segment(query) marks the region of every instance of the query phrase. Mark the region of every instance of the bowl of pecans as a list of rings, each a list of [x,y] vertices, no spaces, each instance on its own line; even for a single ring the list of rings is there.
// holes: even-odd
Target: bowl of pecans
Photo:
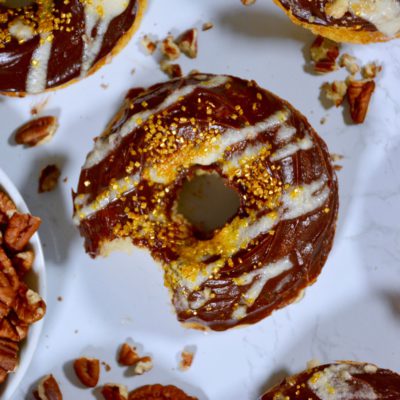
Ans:
[[[45,271],[43,252],[37,231],[41,222],[40,218],[31,215],[24,201],[16,188],[4,172],[0,168],[0,398],[4,400],[11,399],[29,366],[39,341],[44,317],[46,310],[46,305],[44,300],[46,288]]]

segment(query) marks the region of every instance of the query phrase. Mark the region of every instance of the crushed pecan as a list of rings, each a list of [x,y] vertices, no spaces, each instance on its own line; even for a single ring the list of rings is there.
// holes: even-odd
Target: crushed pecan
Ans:
[[[311,58],[314,63],[314,68],[315,72],[320,73],[326,73],[331,72],[337,69],[336,61],[339,55],[339,45],[335,42],[321,36],[317,36],[312,45],[310,51]]]
[[[141,38],[141,43],[147,53],[148,54],[152,54],[156,51],[157,47],[157,42],[152,40],[151,39],[148,35],[144,35],[142,39]]]
[[[252,5],[256,3],[256,0],[241,0],[242,4],[246,6]]]
[[[73,365],[76,374],[82,384],[87,387],[95,387],[99,381],[100,373],[100,363],[98,359],[80,358],[75,360]]]
[[[374,79],[382,70],[382,66],[375,64],[377,63],[372,62],[364,66],[362,70],[362,74],[363,78],[368,79]]]
[[[47,165],[41,172],[39,179],[39,184],[38,191],[39,193],[48,192],[54,190],[58,183],[59,177],[60,179],[61,172],[58,166],[56,165]]]
[[[183,351],[181,354],[181,358],[179,366],[179,368],[181,371],[185,371],[189,370],[192,365],[194,357],[194,353],[189,351]]]
[[[117,384],[105,384],[102,389],[101,392],[105,400],[128,400],[128,390],[126,386]]]
[[[179,78],[183,76],[182,70],[179,64],[171,64],[167,62],[163,61],[160,65],[161,70],[165,73],[171,78]]]
[[[173,35],[169,35],[162,41],[161,46],[161,51],[164,56],[170,60],[175,60],[179,58],[181,54],[181,52],[178,45],[175,43]]]
[[[360,70],[360,66],[359,66],[356,58],[346,53],[340,57],[339,63],[340,67],[344,67],[351,75],[353,75],[357,74]]]
[[[335,104],[336,107],[339,107],[343,102],[346,96],[347,90],[347,83],[344,81],[335,81],[332,83],[325,83],[322,87],[322,89],[327,99],[331,101]]]
[[[371,97],[375,89],[375,82],[372,80],[362,80],[360,81],[350,81],[347,92],[347,97],[350,107],[350,113],[353,121],[357,124],[363,123],[366,117],[368,110]]]
[[[153,385],[147,385],[139,388],[133,391],[129,395],[129,400],[173,400],[197,400],[197,398],[188,395],[180,389],[176,387],[171,385],[163,386],[159,384]]]
[[[12,259],[12,263],[19,277],[19,278],[23,278],[31,269],[34,261],[34,255],[33,251],[29,250],[27,250],[16,254]]]
[[[15,140],[17,144],[25,145],[31,147],[43,144],[49,141],[53,137],[55,133],[58,128],[58,121],[56,117],[52,116],[46,116],[29,121],[20,127],[16,132],[15,136]]]
[[[131,366],[137,363],[140,358],[140,357],[136,351],[136,348],[133,347],[128,344],[129,343],[125,343],[121,346],[118,357],[118,362],[122,365],[127,366]]]
[[[21,214],[16,212],[11,218],[5,232],[4,240],[6,245],[13,251],[17,252],[22,251],[29,241],[33,235],[38,229],[41,223],[40,218],[32,216],[28,214]]]
[[[37,400],[62,400],[63,398],[62,393],[58,384],[56,380],[53,375],[48,375],[43,378],[40,382],[37,389],[34,394]]]

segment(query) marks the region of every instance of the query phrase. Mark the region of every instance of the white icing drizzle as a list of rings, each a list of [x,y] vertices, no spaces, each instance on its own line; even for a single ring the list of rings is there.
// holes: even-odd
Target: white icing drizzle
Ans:
[[[282,199],[284,211],[282,219],[285,220],[294,219],[311,212],[323,206],[323,205],[328,199],[330,191],[326,183],[326,178],[324,176],[318,180],[293,189],[289,192],[284,193]]]
[[[349,0],[350,6],[350,10],[356,15],[375,25],[379,31],[389,37],[394,36],[400,32],[400,3],[396,0]]]
[[[279,161],[294,154],[300,150],[308,150],[312,148],[313,146],[313,142],[310,137],[307,133],[304,138],[297,141],[293,143],[293,142],[288,144],[284,147],[276,151],[276,153],[271,156],[270,159],[273,162]]]
[[[127,176],[116,181],[111,185],[107,191],[102,193],[97,199],[88,205],[84,206],[87,200],[88,196],[82,196],[84,197],[77,196],[74,202],[75,205],[79,211],[74,216],[73,220],[76,225],[79,225],[80,220],[87,218],[93,214],[106,207],[112,202],[117,199],[121,197],[121,192],[125,193],[129,192],[135,188],[139,182],[140,178],[140,174],[135,174],[133,175]]]
[[[31,62],[28,73],[26,83],[26,92],[30,94],[35,94],[43,92],[46,88],[47,82],[47,76],[49,60],[51,55],[52,43],[51,39],[52,35],[51,33],[44,33],[40,35],[40,43],[38,47],[34,52],[32,56]]]
[[[346,364],[334,364],[321,371],[314,373],[307,383],[310,389],[322,400],[345,400],[349,398],[368,400],[376,400],[378,397],[373,388],[365,382],[357,380],[357,385],[351,385],[350,382],[355,374],[366,373],[365,369],[361,366]]]
[[[146,123],[151,116],[158,114],[165,110],[177,102],[180,98],[189,96],[191,94],[199,87],[207,87],[212,88],[220,86],[228,82],[229,78],[226,76],[215,76],[209,80],[201,82],[196,85],[189,85],[175,91],[168,96],[163,102],[153,109],[142,111],[133,115],[128,121],[126,121],[119,131],[104,138],[101,137],[96,141],[94,150],[87,157],[84,169],[90,168],[102,161],[118,144],[121,140],[123,138],[131,133],[135,129]]]
[[[284,142],[290,140],[295,135],[297,131],[295,127],[285,124],[278,130],[276,137],[276,142]]]
[[[242,297],[239,305],[232,314],[232,318],[238,320],[242,319],[247,314],[247,309],[253,305],[259,296],[267,282],[272,279],[291,269],[294,266],[287,256],[286,257],[276,262],[268,264],[261,268],[248,273],[243,274],[242,276],[234,280],[236,285],[241,286],[252,284]]]
[[[81,69],[81,75],[82,77],[86,76],[93,64],[100,51],[109,26],[113,19],[125,11],[129,3],[127,0],[93,0],[85,5],[85,27],[86,35],[84,43],[84,50]],[[92,39],[92,31],[97,26],[96,37]]]
[[[255,138],[259,133],[267,131],[272,128],[281,123],[289,117],[289,113],[285,112],[279,111],[267,119],[253,126],[244,128],[240,130],[232,129],[228,130],[215,145],[216,149],[214,152],[209,152],[206,157],[202,156],[190,160],[192,165],[198,164],[201,165],[209,165],[215,162],[221,158],[228,147],[245,140]],[[116,199],[116,190],[108,190],[99,196],[103,199],[101,202],[95,201],[81,209],[74,218],[75,223],[78,224],[80,220],[85,218],[100,210]],[[169,183],[164,176],[158,173],[157,167],[150,167],[149,174],[153,182],[168,184]],[[119,194],[121,191],[128,192],[134,189],[134,182],[126,181],[127,177],[117,181],[123,183],[123,189],[119,188]],[[121,136],[111,135],[109,143],[115,146]],[[122,127],[121,132],[130,132]],[[75,203],[76,206],[82,207],[82,204]],[[180,92],[172,95],[175,98]],[[169,99],[168,104],[173,100]]]

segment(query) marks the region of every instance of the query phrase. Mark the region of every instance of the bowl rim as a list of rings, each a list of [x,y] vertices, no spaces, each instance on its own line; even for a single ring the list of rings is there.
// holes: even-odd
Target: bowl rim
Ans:
[[[18,368],[15,373],[10,374],[4,385],[6,386],[0,390],[0,395],[3,400],[10,400],[22,381],[32,361],[34,354],[38,346],[44,322],[45,317],[35,323],[30,327],[28,335],[24,341],[20,352]],[[41,297],[46,301],[47,288],[46,277],[45,263],[43,251],[38,231],[32,237],[30,243],[34,251],[35,255],[34,263],[32,269],[36,273],[38,280],[37,290]],[[14,184],[4,171],[0,167],[0,189],[10,196],[16,205],[19,211],[25,213],[30,213],[28,208],[22,196]]]

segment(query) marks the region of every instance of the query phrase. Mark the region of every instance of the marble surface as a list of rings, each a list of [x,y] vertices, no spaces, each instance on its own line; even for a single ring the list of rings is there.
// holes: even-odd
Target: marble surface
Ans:
[[[382,63],[384,70],[378,81],[366,122],[361,126],[348,125],[341,109],[326,109],[321,105],[319,88],[324,81],[344,77],[344,70],[325,77],[314,76],[304,70],[304,53],[312,40],[311,34],[291,24],[270,1],[258,1],[255,6],[244,8],[238,0],[184,0],[158,1],[152,0],[139,33],[115,60],[95,75],[67,89],[48,95],[15,99],[0,97],[0,164],[21,191],[32,212],[43,218],[41,233],[47,263],[48,285],[48,312],[39,348],[15,399],[29,398],[32,387],[42,375],[52,372],[60,382],[66,398],[94,398],[92,390],[82,390],[73,374],[71,361],[80,355],[94,356],[111,364],[111,372],[102,371],[101,382],[124,382],[132,389],[143,384],[159,382],[177,384],[202,400],[256,400],[263,390],[287,374],[298,372],[313,358],[325,362],[341,359],[352,359],[371,362],[400,371],[400,350],[398,344],[400,328],[400,171],[400,41],[370,46],[344,46],[345,50],[365,62],[376,60]],[[344,155],[339,172],[341,207],[335,244],[329,259],[317,283],[308,290],[303,300],[280,311],[256,325],[223,333],[205,333],[183,329],[177,322],[171,308],[160,270],[145,252],[139,250],[130,256],[116,254],[107,259],[92,261],[83,251],[82,242],[71,220],[72,211],[71,190],[76,185],[81,166],[95,136],[99,134],[117,109],[125,92],[131,87],[149,85],[165,79],[153,57],[145,56],[139,47],[139,37],[146,32],[161,38],[171,31],[176,33],[208,21],[215,23],[215,29],[200,33],[199,56],[196,60],[180,59],[183,69],[233,74],[252,79],[289,101],[306,115],[328,144],[331,152]],[[28,150],[14,145],[12,132],[29,118],[31,107],[48,98],[47,113],[59,116],[61,126],[54,139],[44,146]],[[129,338],[154,357],[155,370],[140,377],[132,377],[129,371],[118,367],[115,360],[118,345]],[[55,192],[38,195],[37,190],[38,174],[42,167],[54,162],[62,167],[62,178],[68,177]],[[177,369],[179,352],[187,345],[196,347],[196,357],[192,368],[184,374]],[[328,119],[324,125],[319,124],[322,117]]]

